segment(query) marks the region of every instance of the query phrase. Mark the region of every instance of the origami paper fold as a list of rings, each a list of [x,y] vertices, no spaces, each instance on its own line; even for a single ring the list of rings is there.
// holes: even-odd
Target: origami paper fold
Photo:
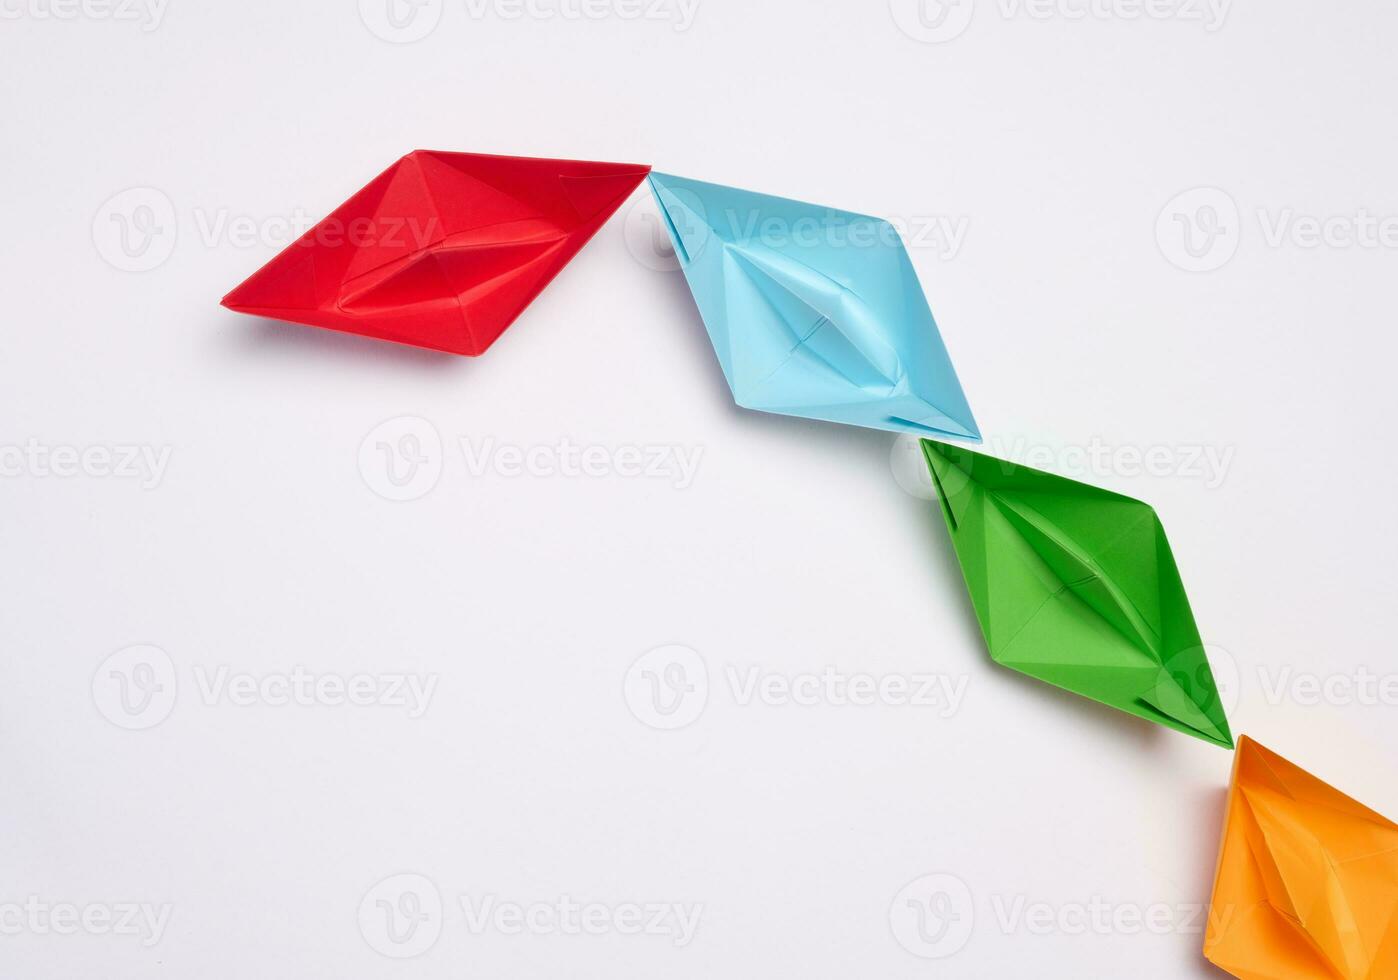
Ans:
[[[909,258],[894,227],[881,219],[654,172],[649,179],[677,255],[737,404],[750,409],[903,432],[979,440],[978,430]]]
[[[1398,977],[1398,826],[1245,736],[1240,738],[1236,755],[1204,948],[1206,958],[1242,980],[1375,980]]]
[[[985,640],[995,662],[1106,704],[1225,747],[1233,746],[1230,731],[1184,588],[1162,525],[1150,505],[1121,495],[957,447],[923,440],[922,446]]]
[[[400,159],[225,297],[222,304],[237,311],[343,331],[460,354],[477,355],[485,351],[616,210],[650,170],[640,165],[514,157],[418,150]]]

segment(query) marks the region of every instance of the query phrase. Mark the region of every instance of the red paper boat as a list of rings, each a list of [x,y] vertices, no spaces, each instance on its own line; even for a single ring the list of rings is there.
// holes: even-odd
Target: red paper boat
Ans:
[[[221,303],[235,311],[333,329],[460,354],[479,355],[487,349],[615,211],[650,171],[643,165],[502,156],[417,150],[400,159],[226,296]]]

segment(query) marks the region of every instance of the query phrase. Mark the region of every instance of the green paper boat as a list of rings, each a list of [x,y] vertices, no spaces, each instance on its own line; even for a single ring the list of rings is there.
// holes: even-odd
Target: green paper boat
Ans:
[[[954,446],[922,440],[922,445],[976,612],[992,658],[1000,664],[1119,709],[1225,747],[1234,745],[1217,689],[1165,532],[1153,508],[1138,500]]]

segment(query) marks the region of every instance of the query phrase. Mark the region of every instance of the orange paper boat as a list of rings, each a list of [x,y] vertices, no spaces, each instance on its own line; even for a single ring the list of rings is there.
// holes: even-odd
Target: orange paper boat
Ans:
[[[1257,743],[1242,736],[1238,744],[1204,949],[1207,959],[1242,980],[1380,980],[1398,978],[1398,826]]]

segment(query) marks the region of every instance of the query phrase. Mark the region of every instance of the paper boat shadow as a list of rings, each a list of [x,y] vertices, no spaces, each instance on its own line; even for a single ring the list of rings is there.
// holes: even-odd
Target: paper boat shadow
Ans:
[[[323,360],[357,361],[376,366],[402,366],[416,370],[470,372],[478,359],[340,331],[238,313],[234,341],[235,347],[263,354],[271,351],[296,357],[301,356]]]

